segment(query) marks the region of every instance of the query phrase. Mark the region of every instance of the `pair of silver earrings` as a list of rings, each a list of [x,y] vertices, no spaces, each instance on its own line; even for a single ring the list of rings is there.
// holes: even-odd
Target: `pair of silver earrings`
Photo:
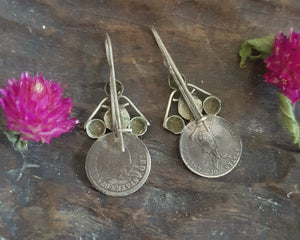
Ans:
[[[106,34],[105,44],[106,54],[110,69],[110,80],[105,86],[105,91],[108,96],[102,100],[86,122],[84,126],[89,137],[97,139],[88,152],[86,159],[86,173],[93,186],[102,193],[112,196],[126,196],[138,190],[146,181],[149,175],[151,166],[151,160],[149,152],[146,146],[138,137],[145,133],[150,123],[129,98],[123,95],[124,88],[121,82],[116,80],[115,76],[111,38]],[[221,100],[215,96],[194,85],[186,83],[184,78],[177,68],[156,30],[152,27],[151,29],[158,45],[165,59],[165,63],[170,72],[169,85],[173,91],[170,95],[163,123],[163,127],[175,134],[181,134],[180,141],[180,154],[187,167],[197,175],[210,178],[220,177],[228,173],[238,164],[242,151],[242,144],[238,133],[230,123],[217,115],[221,109]],[[103,110],[106,110],[102,120],[93,118]],[[131,107],[136,115],[131,119],[126,107]],[[177,102],[177,113],[171,115],[173,102]],[[108,128],[110,133],[104,134]],[[110,107],[106,103],[110,101]]]

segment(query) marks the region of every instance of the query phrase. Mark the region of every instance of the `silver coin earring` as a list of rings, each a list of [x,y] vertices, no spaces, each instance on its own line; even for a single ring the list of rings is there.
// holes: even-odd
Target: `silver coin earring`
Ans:
[[[237,164],[240,158],[242,151],[242,143],[239,134],[231,124],[226,120],[216,115],[221,111],[221,100],[215,96],[194,85],[186,83],[185,78],[179,71],[154,27],[150,28],[164,57],[166,65],[170,71],[169,86],[173,90],[169,98],[168,104],[164,119],[163,127],[176,134],[181,134],[180,141],[180,151],[181,157],[188,169],[200,176],[211,178],[215,178],[223,176],[229,173]],[[177,111],[178,114],[170,115],[171,108],[174,102],[178,102]],[[186,126],[184,121],[190,121]]]
[[[151,166],[151,160],[149,152],[146,146],[138,137],[144,134],[150,124],[143,114],[140,112],[130,99],[123,95],[124,88],[121,82],[116,80],[114,67],[112,46],[110,38],[106,33],[105,45],[107,58],[110,69],[110,77],[109,82],[105,86],[105,91],[108,96],[101,101],[84,125],[88,136],[97,140],[88,151],[85,167],[88,178],[94,187],[101,192],[107,195],[114,196],[125,196],[133,193],[142,187],[149,175]],[[93,119],[101,110],[106,110],[103,119]],[[127,110],[128,106],[132,108],[136,115],[131,118]],[[112,132],[106,133],[107,129]],[[108,101],[111,105],[106,105]]]

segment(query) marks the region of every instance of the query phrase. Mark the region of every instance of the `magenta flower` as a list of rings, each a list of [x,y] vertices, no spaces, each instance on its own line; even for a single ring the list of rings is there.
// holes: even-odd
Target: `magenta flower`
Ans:
[[[37,142],[41,141],[49,144],[52,138],[60,136],[63,133],[71,131],[78,122],[78,119],[70,118],[69,116],[72,109],[72,102],[71,98],[63,98],[62,95],[64,87],[60,87],[60,83],[56,83],[52,80],[45,80],[42,74],[39,78],[38,73],[33,79],[27,72],[22,74],[19,82],[15,79],[8,80],[8,85],[4,86],[0,91],[4,97],[0,99],[0,103],[4,111],[8,129],[10,130],[19,132],[23,140],[33,140]]]
[[[264,75],[265,82],[271,83],[281,89],[282,93],[286,96],[291,100],[294,105],[296,101],[300,101],[300,32],[296,33],[291,29],[290,37],[289,35],[288,39],[283,33],[280,33],[279,37],[275,38],[273,50],[273,54],[265,60],[266,66],[268,70]]]

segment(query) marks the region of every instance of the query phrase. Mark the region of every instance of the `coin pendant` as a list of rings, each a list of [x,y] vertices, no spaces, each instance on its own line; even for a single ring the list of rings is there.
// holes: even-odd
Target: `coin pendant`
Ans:
[[[146,146],[139,138],[127,133],[123,133],[125,152],[121,152],[119,139],[114,137],[112,133],[108,133],[97,140],[92,146],[87,154],[85,167],[88,178],[94,187],[101,192],[107,195],[114,196],[125,196],[135,192],[143,185],[149,176],[151,165],[151,160],[149,152]]]
[[[220,117],[213,115],[208,115],[205,120],[197,124],[195,121],[191,121],[183,130],[180,140],[180,153],[183,160],[187,167],[194,173],[207,178],[216,178],[228,174],[237,164],[240,158],[242,151],[242,143],[239,135],[230,122]]]

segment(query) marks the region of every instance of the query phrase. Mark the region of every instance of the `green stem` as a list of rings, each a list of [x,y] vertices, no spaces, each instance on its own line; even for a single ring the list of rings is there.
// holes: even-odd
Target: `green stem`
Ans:
[[[294,110],[295,110],[295,106],[292,103],[287,97],[280,93],[279,94],[280,103],[280,107],[282,114],[282,121],[283,125],[293,136],[293,143],[298,145],[299,149],[300,147],[300,130],[299,125],[295,117]]]

